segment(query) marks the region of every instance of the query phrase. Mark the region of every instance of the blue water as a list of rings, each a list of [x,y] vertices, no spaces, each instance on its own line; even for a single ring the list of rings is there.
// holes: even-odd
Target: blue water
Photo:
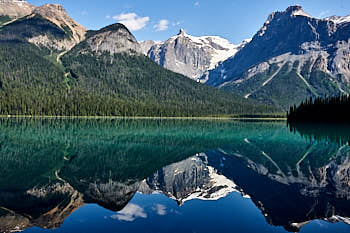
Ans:
[[[148,233],[199,232],[203,233],[224,232],[350,232],[350,226],[345,223],[350,221],[350,187],[348,183],[350,171],[348,164],[350,160],[349,132],[344,127],[310,126],[299,126],[287,127],[284,122],[193,121],[129,120],[28,120],[1,119],[0,124],[0,232],[22,231],[29,232],[143,232]]]
[[[164,195],[160,194],[145,195],[137,193],[129,203],[135,211],[130,211],[126,218],[117,212],[109,211],[95,204],[87,204],[69,216],[61,227],[51,232],[111,232],[181,232],[204,232],[202,233],[218,232],[287,232],[283,228],[269,225],[260,211],[249,198],[243,198],[238,192],[234,192],[217,201],[212,201],[192,200],[179,207],[175,201],[170,199]],[[349,232],[349,226],[344,223],[338,223],[334,224],[319,220],[314,220],[304,227],[300,232]],[[26,230],[26,232],[46,232],[48,231],[36,227]]]

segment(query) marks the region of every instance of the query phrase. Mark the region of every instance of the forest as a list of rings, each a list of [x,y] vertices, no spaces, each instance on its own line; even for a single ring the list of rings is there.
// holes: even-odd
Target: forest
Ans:
[[[323,97],[311,98],[302,102],[299,106],[295,105],[291,107],[287,114],[288,122],[302,122],[337,123],[350,123],[350,99],[349,95],[338,95],[340,96],[326,97],[328,96]]]
[[[227,93],[206,85],[198,83],[182,75],[172,72],[161,67],[142,54],[128,53],[111,54],[107,52],[99,53],[91,51],[86,39],[78,44],[59,59],[57,57],[60,52],[49,44],[45,46],[37,46],[28,42],[28,38],[44,35],[51,41],[69,40],[71,35],[56,25],[40,16],[24,17],[0,28],[0,115],[60,116],[134,116],[185,117],[249,115],[263,115],[269,113],[276,114],[276,109],[253,100],[247,100],[238,95]],[[98,31],[89,31],[86,37],[92,36],[105,30],[119,30],[107,27]]]
[[[170,116],[174,117],[193,116],[216,116],[242,114],[258,114],[275,111],[273,108],[229,94],[193,81],[183,76],[164,69],[144,56],[133,56],[126,54],[102,54],[97,58],[91,53],[81,54],[74,49],[62,58],[63,65],[56,62],[53,55],[44,49],[40,49],[33,45],[19,41],[8,41],[0,43],[0,115],[73,116]]]

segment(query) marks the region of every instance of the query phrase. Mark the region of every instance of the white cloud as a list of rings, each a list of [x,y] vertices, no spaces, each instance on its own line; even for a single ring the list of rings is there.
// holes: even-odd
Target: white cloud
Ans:
[[[162,216],[166,215],[167,211],[166,213],[166,206],[160,204],[156,204],[155,207],[152,207],[152,210],[156,211],[157,214],[161,216]]]
[[[194,4],[195,7],[199,7],[200,6],[200,2],[198,1],[197,0]]]
[[[113,15],[113,19],[117,20],[120,23],[124,24],[129,30],[133,31],[137,31],[145,27],[150,19],[149,17],[140,17],[135,13],[125,13],[127,14],[122,13],[122,14],[114,16]]]
[[[163,31],[167,30],[169,25],[169,21],[164,19],[160,20],[158,24],[154,25],[154,27],[156,30],[157,31]]]
[[[112,219],[117,219],[120,221],[127,221],[131,222],[138,218],[147,218],[147,214],[145,212],[143,208],[138,205],[130,203],[122,210],[111,216]]]
[[[112,17],[110,15],[106,15],[106,19],[110,19]]]
[[[321,12],[320,13],[318,16],[318,18],[323,18],[329,15],[330,15],[331,11],[330,10],[326,10]]]
[[[85,10],[84,9],[81,13],[82,16],[87,16],[88,14],[89,13]]]
[[[173,22],[172,25],[172,26],[176,27],[174,26],[178,26],[184,23],[182,20],[182,22],[178,21],[177,22]]]

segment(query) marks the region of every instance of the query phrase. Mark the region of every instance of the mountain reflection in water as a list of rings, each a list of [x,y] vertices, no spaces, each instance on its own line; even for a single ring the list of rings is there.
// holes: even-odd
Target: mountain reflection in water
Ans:
[[[207,121],[173,120],[30,120],[1,119],[0,143],[0,232],[9,232],[29,229],[33,227],[48,229],[59,229],[67,218],[86,204],[94,203],[116,213],[115,217],[120,220],[131,220],[130,212],[139,210],[138,217],[142,218],[146,216],[132,200],[137,192],[141,195],[153,195],[160,193],[176,201],[179,207],[196,199],[203,201],[209,200],[217,202],[233,192],[237,192],[245,198],[250,198],[270,225],[283,227],[288,231],[294,232],[316,219],[350,224],[350,150],[346,128],[342,127],[337,128],[315,127],[308,125],[294,125],[287,128],[284,123],[258,122]],[[160,215],[165,214],[165,206],[159,205],[155,207]],[[234,224],[240,224],[238,219]]]

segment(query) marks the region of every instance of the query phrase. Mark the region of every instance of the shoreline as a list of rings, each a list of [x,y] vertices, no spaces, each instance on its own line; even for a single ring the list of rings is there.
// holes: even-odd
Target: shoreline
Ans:
[[[143,120],[141,119],[148,120],[146,119],[163,120],[217,120],[254,120],[265,121],[263,120],[270,121],[287,121],[287,117],[261,117],[263,116],[255,117],[239,117],[241,116],[233,117],[235,116],[229,117],[153,117],[131,116],[42,116],[22,115],[0,115],[0,118],[16,118],[39,119],[138,119]]]

